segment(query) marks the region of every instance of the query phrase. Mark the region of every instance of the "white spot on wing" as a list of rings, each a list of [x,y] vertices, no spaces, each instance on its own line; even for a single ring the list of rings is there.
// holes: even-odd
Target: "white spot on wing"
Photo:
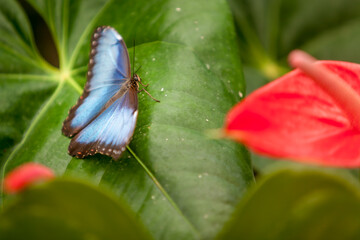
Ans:
[[[137,118],[138,114],[138,110],[137,110],[133,113],[133,117],[136,118]]]
[[[119,40],[123,39],[122,38],[122,36],[118,34],[116,34],[116,38]]]

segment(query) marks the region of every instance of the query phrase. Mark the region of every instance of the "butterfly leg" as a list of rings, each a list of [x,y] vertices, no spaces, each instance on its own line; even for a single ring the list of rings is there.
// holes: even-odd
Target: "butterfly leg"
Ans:
[[[149,86],[149,84],[143,84],[140,80],[140,84],[145,87]]]
[[[142,86],[146,87],[150,84],[143,84],[140,78],[139,77],[139,82]],[[140,67],[141,67],[141,66],[140,65]]]
[[[147,93],[154,101],[159,102],[161,102],[153,97],[152,96],[152,95],[143,88],[144,89],[139,90],[138,93],[142,92],[143,91]]]

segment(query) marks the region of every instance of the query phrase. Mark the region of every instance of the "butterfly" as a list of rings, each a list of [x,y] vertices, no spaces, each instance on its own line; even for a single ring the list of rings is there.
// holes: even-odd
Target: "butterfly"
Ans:
[[[90,57],[88,66],[87,79],[83,92],[77,102],[70,110],[67,117],[63,123],[62,132],[66,137],[73,137],[69,145],[68,150],[69,155],[81,158],[98,153],[110,156],[115,159],[119,159],[121,155],[125,150],[131,139],[135,129],[138,113],[138,100],[137,93],[144,90],[148,95],[156,101],[144,88],[139,91],[139,83],[144,87],[148,86],[142,84],[140,77],[135,72],[131,78],[130,62],[129,56],[125,42],[116,30],[108,26],[101,26],[96,29],[92,35]]]

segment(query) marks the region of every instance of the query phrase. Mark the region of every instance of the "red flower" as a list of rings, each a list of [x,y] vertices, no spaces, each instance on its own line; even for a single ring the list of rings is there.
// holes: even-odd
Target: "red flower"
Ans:
[[[36,182],[42,181],[54,178],[55,176],[52,170],[40,164],[34,163],[26,163],[16,168],[7,175],[4,180],[4,192],[9,193],[16,193],[22,190],[28,186]]]
[[[290,159],[298,161],[332,166],[351,167],[360,167],[360,64],[337,61],[317,61],[308,55],[300,51],[294,51],[289,58],[291,65],[299,68],[268,84],[254,92],[230,110],[226,118],[224,132],[226,136],[244,144],[258,153],[274,157]]]

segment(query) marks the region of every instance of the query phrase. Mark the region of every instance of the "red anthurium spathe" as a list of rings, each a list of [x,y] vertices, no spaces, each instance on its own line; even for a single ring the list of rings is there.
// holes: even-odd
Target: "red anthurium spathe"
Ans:
[[[330,166],[351,167],[360,167],[360,64],[337,61],[317,61],[302,51],[294,51],[289,58],[290,63],[298,68],[257,90],[250,95],[230,110],[226,118],[224,129],[224,134],[228,137],[243,143],[256,152],[273,157],[291,159],[298,161]]]
[[[4,180],[4,192],[13,194],[21,191],[28,186],[40,181],[48,180],[54,178],[55,176],[52,170],[40,164],[36,163],[26,163],[16,168],[7,175]]]

